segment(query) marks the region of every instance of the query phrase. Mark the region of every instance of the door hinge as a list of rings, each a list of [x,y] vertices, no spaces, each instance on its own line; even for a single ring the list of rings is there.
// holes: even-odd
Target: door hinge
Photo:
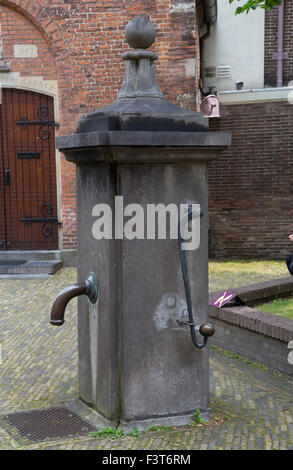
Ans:
[[[4,185],[6,186],[10,186],[10,172],[11,174],[10,170],[4,170]]]

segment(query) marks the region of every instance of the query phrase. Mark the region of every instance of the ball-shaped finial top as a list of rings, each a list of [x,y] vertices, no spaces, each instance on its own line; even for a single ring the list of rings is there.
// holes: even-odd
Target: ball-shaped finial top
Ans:
[[[146,49],[152,45],[155,40],[155,29],[153,25],[145,18],[141,17],[137,17],[129,22],[126,27],[125,34],[126,40],[128,44],[132,47],[136,49]]]

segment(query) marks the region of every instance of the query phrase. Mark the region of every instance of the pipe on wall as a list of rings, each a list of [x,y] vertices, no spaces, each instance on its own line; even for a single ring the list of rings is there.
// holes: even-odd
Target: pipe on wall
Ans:
[[[282,87],[283,85],[283,66],[284,54],[283,50],[284,36],[284,6],[285,0],[283,0],[282,4],[278,7],[278,37],[277,42],[278,46],[277,55],[277,87]]]
[[[204,0],[203,4],[204,12],[204,16],[205,22],[209,25],[215,24],[217,20],[217,0]]]
[[[200,76],[201,80],[200,81],[202,80],[202,60],[203,54],[204,42],[209,36],[210,38],[211,30],[211,25],[215,24],[217,20],[218,15],[217,0],[203,0],[204,20],[207,27],[207,31],[206,32],[200,39],[200,70],[201,68]],[[200,83],[200,87],[201,93],[204,97],[205,95],[201,84]]]

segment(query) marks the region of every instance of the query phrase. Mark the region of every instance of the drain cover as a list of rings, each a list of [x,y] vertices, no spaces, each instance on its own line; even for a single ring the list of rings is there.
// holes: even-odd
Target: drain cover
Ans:
[[[27,412],[17,412],[0,418],[0,425],[4,427],[8,433],[12,434],[15,440],[22,442],[36,442],[59,439],[60,438],[81,436],[97,430],[96,428],[84,420],[69,409],[62,407],[39,410],[35,410]]]

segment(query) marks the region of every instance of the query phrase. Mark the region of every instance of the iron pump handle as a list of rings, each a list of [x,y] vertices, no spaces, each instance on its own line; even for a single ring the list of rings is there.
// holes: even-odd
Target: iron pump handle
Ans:
[[[90,273],[86,281],[84,282],[73,284],[66,287],[59,293],[55,300],[52,308],[51,313],[50,323],[55,326],[62,326],[65,321],[65,310],[67,305],[72,298],[82,295],[87,295],[91,303],[94,304],[97,302],[98,296],[98,283],[96,277],[94,273]]]
[[[189,319],[187,323],[190,328],[191,338],[194,345],[198,348],[203,348],[207,343],[208,338],[212,336],[215,332],[215,328],[212,324],[206,323],[196,326],[193,315],[192,303],[188,269],[186,254],[185,250],[183,250],[182,246],[181,227],[183,222],[188,223],[192,220],[193,217],[198,216],[202,217],[203,213],[202,209],[196,209],[192,210],[192,206],[188,205],[187,217],[185,216],[179,221],[178,228],[178,237],[179,253],[184,284],[186,299],[188,315]],[[203,336],[203,342],[199,343],[196,336],[196,330],[199,326],[199,333]],[[186,218],[186,221],[182,220]]]

